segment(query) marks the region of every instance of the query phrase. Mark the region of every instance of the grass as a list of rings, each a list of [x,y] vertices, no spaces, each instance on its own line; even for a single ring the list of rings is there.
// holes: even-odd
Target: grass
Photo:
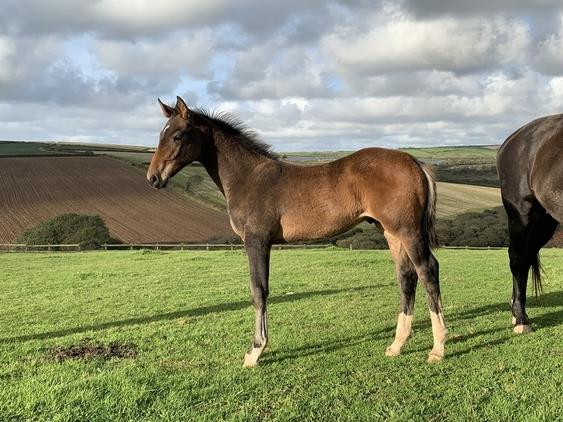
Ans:
[[[249,303],[246,256],[240,252],[130,252],[55,254],[0,254],[2,303],[0,325],[0,420],[69,421],[150,420],[281,420],[555,420],[563,414],[561,395],[563,384],[563,250],[544,250],[546,294],[538,299],[530,298],[528,311],[537,331],[527,336],[512,335],[508,302],[511,288],[506,251],[439,251],[443,296],[449,333],[446,361],[432,366],[424,363],[432,342],[428,311],[420,288],[415,317],[415,335],[399,358],[389,359],[382,354],[392,339],[398,306],[398,296],[392,263],[386,251],[351,251],[333,249],[309,251],[275,251],[272,255],[270,315],[270,347],[258,369],[242,369],[242,356],[250,341],[254,315]],[[93,343],[107,346],[125,343],[136,351],[128,357],[53,360],[53,351],[67,350],[73,346]]]
[[[18,156],[41,155],[53,155],[53,152],[48,151],[45,147],[49,144],[38,143],[36,142],[20,142],[0,141],[0,156]]]

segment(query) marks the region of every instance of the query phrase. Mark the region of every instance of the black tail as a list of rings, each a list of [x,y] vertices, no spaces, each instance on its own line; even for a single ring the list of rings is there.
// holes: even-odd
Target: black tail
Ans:
[[[534,293],[536,297],[543,293],[543,288],[541,278],[541,274],[543,270],[540,260],[539,251],[532,259],[531,265],[533,285],[534,289]]]
[[[425,239],[431,248],[436,248],[439,244],[437,236],[435,223],[436,205],[436,184],[431,171],[426,165],[417,160],[417,162],[421,168],[426,178],[428,187],[427,188],[427,199],[422,221],[422,229]]]

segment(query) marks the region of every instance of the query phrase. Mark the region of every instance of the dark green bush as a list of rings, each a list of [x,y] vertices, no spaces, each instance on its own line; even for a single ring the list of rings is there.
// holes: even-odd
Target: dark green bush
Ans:
[[[45,221],[35,227],[24,232],[18,240],[18,242],[32,245],[45,244],[79,244],[82,249],[98,249],[102,243],[120,243],[119,241],[110,237],[110,233],[103,220],[100,216],[94,216],[74,214],[63,214]]]
[[[508,246],[508,232],[507,217],[503,207],[497,207],[480,212],[474,212],[461,214],[450,220],[440,219],[437,225],[438,237],[441,245],[449,246],[492,247],[501,247]]]
[[[388,249],[388,244],[381,231],[380,231],[374,227],[369,227],[364,229],[360,229],[350,236],[345,238],[338,239],[334,242],[337,246],[342,247],[349,248],[351,244],[353,249]]]

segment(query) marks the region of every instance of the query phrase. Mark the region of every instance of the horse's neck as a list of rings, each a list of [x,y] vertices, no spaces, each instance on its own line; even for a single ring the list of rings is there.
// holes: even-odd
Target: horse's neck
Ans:
[[[250,151],[235,140],[231,139],[219,132],[213,134],[209,143],[204,146],[203,155],[201,161],[208,173],[225,197],[228,203],[237,187],[241,185],[249,176],[252,171],[267,158],[257,153]]]

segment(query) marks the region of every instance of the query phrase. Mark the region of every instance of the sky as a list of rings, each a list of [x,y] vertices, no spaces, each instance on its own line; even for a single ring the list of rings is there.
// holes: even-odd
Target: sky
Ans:
[[[563,112],[563,3],[559,0],[404,0],[400,1],[310,0],[265,1],[261,0],[0,0],[0,140],[72,141],[155,146],[165,121],[156,99],[173,104],[178,94],[190,105],[234,113],[277,151],[353,150],[369,146],[391,147],[498,144],[517,128],[539,116]]]

